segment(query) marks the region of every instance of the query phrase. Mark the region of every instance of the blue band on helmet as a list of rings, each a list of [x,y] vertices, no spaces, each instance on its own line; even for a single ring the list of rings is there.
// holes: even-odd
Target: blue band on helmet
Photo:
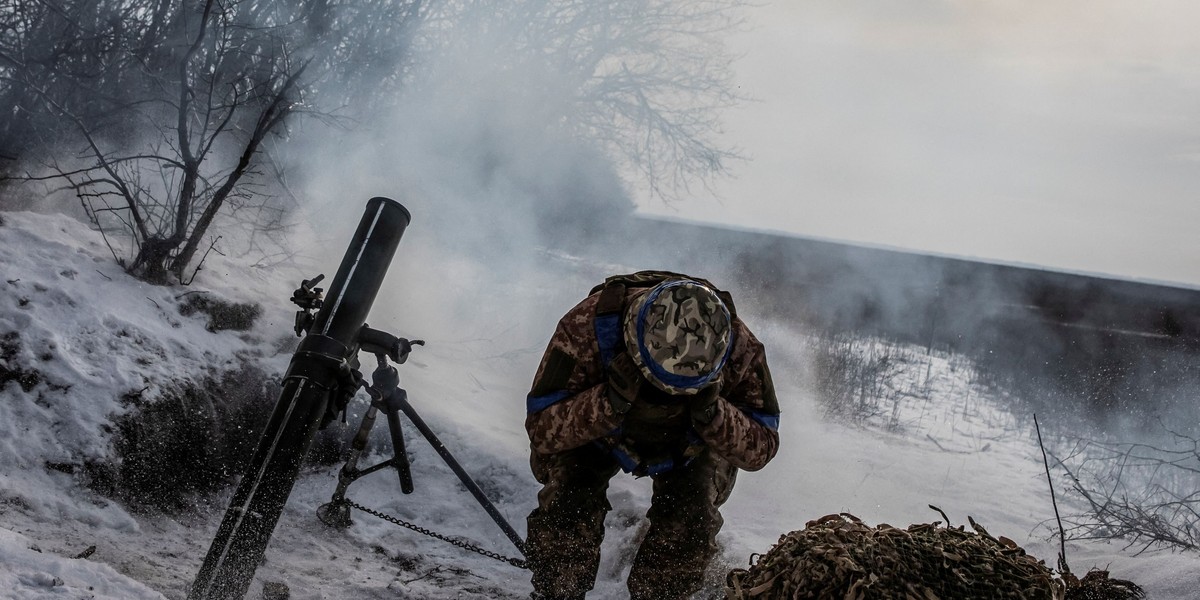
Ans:
[[[653,289],[642,303],[637,316],[636,330],[638,350],[643,363],[659,382],[674,388],[701,388],[717,378],[731,353],[734,343],[734,333],[728,309],[722,301],[721,306],[726,318],[730,323],[730,336],[724,352],[710,372],[702,376],[684,376],[667,371],[655,360],[651,357],[644,343],[646,316],[650,307],[662,292],[668,289],[689,284],[702,285],[691,280],[676,280],[663,283]]]
[[[573,394],[566,390],[560,390],[544,395],[535,397],[531,396],[527,396],[527,410],[528,414],[533,414],[545,409],[571,396]]]

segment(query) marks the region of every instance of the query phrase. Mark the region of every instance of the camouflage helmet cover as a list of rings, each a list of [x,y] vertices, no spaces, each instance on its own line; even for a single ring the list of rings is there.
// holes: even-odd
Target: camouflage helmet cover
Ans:
[[[680,279],[666,281],[634,297],[628,306],[625,318],[624,337],[629,353],[648,381],[658,388],[670,394],[694,394],[716,380],[729,355],[732,345],[731,315],[728,309],[712,288],[692,280]]]

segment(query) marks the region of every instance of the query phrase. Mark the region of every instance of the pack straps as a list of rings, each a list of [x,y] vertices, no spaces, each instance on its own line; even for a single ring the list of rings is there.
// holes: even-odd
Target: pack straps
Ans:
[[[606,369],[618,352],[624,351],[624,342],[622,333],[623,317],[625,306],[626,286],[622,283],[617,282],[603,287],[595,309],[594,324],[595,333],[599,348],[602,365]]]

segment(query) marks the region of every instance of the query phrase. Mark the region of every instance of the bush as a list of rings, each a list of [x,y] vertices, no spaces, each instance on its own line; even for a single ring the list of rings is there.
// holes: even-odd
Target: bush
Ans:
[[[813,372],[816,384],[817,400],[827,418],[860,425],[878,424],[889,430],[900,429],[898,409],[905,398],[929,398],[930,358],[913,349],[894,342],[869,338],[836,336],[816,338],[813,350]]]
[[[179,308],[180,315],[191,316],[197,313],[201,313],[208,316],[207,330],[215,332],[223,330],[244,331],[252,329],[257,318],[261,315],[262,310],[259,304],[230,302],[204,294],[190,294]]]
[[[130,406],[130,411],[116,419],[113,443],[116,459],[113,463],[94,463],[87,466],[91,487],[102,494],[118,499],[134,509],[149,508],[173,512],[190,508],[199,497],[217,491],[242,470],[253,451],[258,437],[278,394],[279,386],[257,367],[247,366],[214,379],[181,384],[177,390],[151,402],[144,401],[139,392],[132,392],[123,398]]]
[[[145,401],[137,390],[124,397],[130,411],[116,419],[113,443],[116,458],[109,462],[92,462],[84,467],[90,489],[120,501],[135,511],[183,512],[205,505],[211,497],[243,472],[257,445],[260,435],[282,390],[278,382],[257,366],[246,365],[217,377],[180,384],[176,390],[153,401]],[[342,460],[348,444],[346,428],[332,425],[318,433],[305,464],[329,465]]]

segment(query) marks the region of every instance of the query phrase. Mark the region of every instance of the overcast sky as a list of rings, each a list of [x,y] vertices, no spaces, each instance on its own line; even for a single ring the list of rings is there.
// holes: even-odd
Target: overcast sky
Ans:
[[[735,177],[717,183],[719,199],[699,197],[671,208],[652,201],[640,202],[645,212],[895,247],[1147,279],[1200,285],[1200,66],[1200,3],[1188,1],[1045,0],[967,1],[899,0],[829,0],[773,3],[748,10],[750,31],[731,38],[741,90],[758,99],[728,114],[727,138],[751,158],[734,166]]]

